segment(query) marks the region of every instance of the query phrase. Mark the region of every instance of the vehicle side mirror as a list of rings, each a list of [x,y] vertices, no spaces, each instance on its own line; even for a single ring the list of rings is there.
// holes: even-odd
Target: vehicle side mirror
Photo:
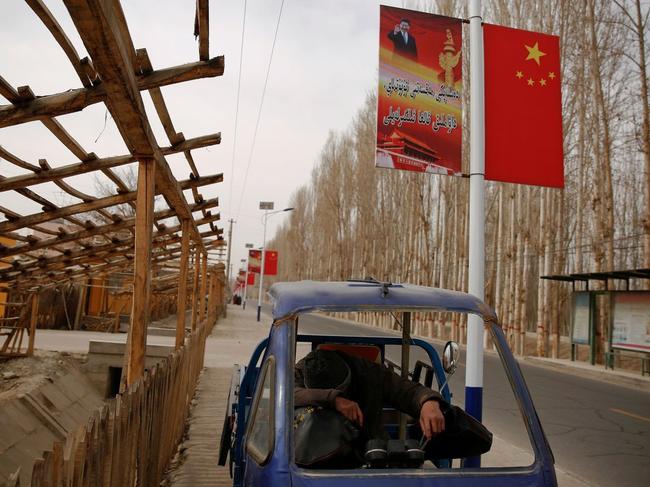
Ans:
[[[460,354],[459,347],[457,343],[453,341],[448,341],[445,346],[443,352],[443,368],[448,375],[452,375],[456,370]]]

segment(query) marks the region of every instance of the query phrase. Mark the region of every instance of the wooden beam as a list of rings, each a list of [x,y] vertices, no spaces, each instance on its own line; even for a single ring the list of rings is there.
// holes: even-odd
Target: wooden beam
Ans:
[[[136,199],[137,192],[128,192],[130,193],[120,194],[98,199],[94,201],[81,203],[49,211],[23,216],[15,220],[2,222],[0,224],[0,233],[7,232],[34,225],[59,218],[72,215],[79,213],[83,213],[124,203]]]
[[[197,0],[196,7],[196,17],[198,25],[199,49],[199,59],[206,62],[209,58],[209,4],[208,0]]]
[[[81,64],[79,57],[73,45],[57,21],[42,0],[26,0],[26,2],[34,12],[41,20],[48,29],[64,51],[78,75],[82,83],[86,87],[90,87],[91,83],[89,78]]]
[[[33,174],[20,175],[0,180],[0,192],[24,187],[99,170],[125,165],[138,161],[133,155],[118,156],[91,160],[87,162],[71,164],[47,170],[42,170],[38,167],[19,160],[26,165],[21,167],[35,171],[40,171]],[[183,141],[177,145],[161,148],[163,155],[185,152],[190,150],[220,144],[221,140],[221,133],[216,133]],[[7,159],[5,155],[15,158],[0,147],[0,157]]]
[[[14,247],[0,247],[0,257],[7,257],[22,254],[26,252],[32,251],[86,238],[97,235],[107,234],[128,228],[134,225],[134,220],[131,219],[112,224],[100,226],[65,235],[60,235],[53,239],[41,240],[25,245]],[[180,230],[180,226],[176,226],[160,230],[154,235],[157,237],[174,233]],[[197,226],[212,222],[220,219],[220,213],[201,220],[196,221]],[[116,243],[121,244],[127,240],[118,240]],[[223,231],[219,230],[211,234],[215,235]]]
[[[39,172],[40,170],[39,166],[33,165],[27,162],[20,159],[9,152],[0,145],[0,157],[17,166],[18,167],[32,171]]]
[[[0,222],[0,234],[35,225],[63,217],[74,215],[78,213],[84,213],[121,204],[135,200],[138,193],[134,191],[126,193],[97,199],[93,201],[81,203],[34,214],[17,217],[9,221]],[[199,178],[186,180],[176,183],[180,190],[212,184],[223,181],[223,174],[217,174]],[[186,202],[187,208],[187,213],[191,219],[192,210]],[[30,190],[17,190],[22,193]],[[83,223],[74,222],[83,227]],[[46,201],[44,203],[52,204]]]
[[[12,85],[8,82],[0,75],[0,94],[5,98],[10,101],[14,100],[18,100],[20,97],[18,93]]]
[[[184,344],[187,289],[185,284],[187,280],[187,272],[189,252],[189,238],[190,222],[185,219],[182,222],[182,250],[180,263],[178,295],[177,304],[178,302],[175,348],[178,349]]]
[[[106,101],[108,97],[105,84],[101,84],[88,88],[79,88],[56,94],[36,97],[33,101],[16,105],[0,105],[0,128],[24,123],[40,119],[44,117],[54,117],[83,110],[87,106]],[[221,76],[224,71],[224,60],[223,55],[208,61],[195,62],[155,71],[149,74],[136,77],[138,89],[142,92],[150,89],[202,78]]]
[[[96,155],[87,153],[83,147],[79,144],[55,118],[43,118],[41,121],[59,141],[80,160],[85,162],[96,158]]]
[[[129,151],[139,157],[153,157],[157,162],[156,179],[156,186],[170,206],[175,208],[180,218],[190,220],[192,234],[199,246],[203,245],[198,239],[198,230],[191,219],[188,204],[158,146],[149,123],[135,75],[135,53],[120,3],[116,1],[109,2],[102,0],[64,0],[72,19],[75,24],[92,59],[108,95],[106,102],[115,123]]]
[[[161,90],[158,86],[149,90],[152,101],[166,134],[171,144],[176,144],[181,142],[185,139],[182,133],[177,133],[175,129]],[[145,48],[136,50],[136,57],[142,74],[147,74],[153,71],[153,68],[146,49]]]
[[[63,238],[67,241],[73,241],[100,235],[108,235],[132,227],[135,223],[135,218],[130,218],[109,225],[97,226],[63,237],[47,240],[37,240],[28,246],[11,247],[7,250],[18,249],[18,252],[10,255],[17,255],[36,250],[49,247],[63,243],[61,239]],[[15,272],[23,272],[35,267],[46,267],[51,264],[64,260],[89,255],[95,252],[114,251],[123,246],[131,247],[135,241],[131,238],[117,240],[111,244],[92,246],[79,250],[64,249],[64,256],[41,259],[35,262],[22,265],[16,264],[10,268],[0,269],[0,277]],[[191,206],[193,212],[207,208],[211,208],[218,205],[218,199],[214,198]],[[175,215],[174,210],[168,209],[154,214],[154,220],[161,220]],[[155,239],[173,232],[178,231],[180,226],[163,229],[153,235]],[[221,219],[218,213],[208,217],[212,222]],[[204,224],[209,222],[202,220]]]
[[[32,289],[55,286],[74,280],[80,277],[96,277],[99,275],[107,275],[117,270],[123,271],[131,268],[131,262],[133,259],[130,255],[126,254],[113,261],[98,265],[91,266],[87,266],[83,269],[74,271],[70,270],[58,273],[49,272],[36,278],[30,278],[24,281],[19,280],[13,281],[13,285],[21,289]],[[176,259],[177,256],[171,254],[177,254],[182,251],[179,249],[174,249],[168,257],[152,259],[152,265],[172,259]],[[201,234],[201,237],[207,237],[215,235],[222,232],[209,231]]]
[[[156,162],[152,159],[140,160],[138,175],[138,191],[135,230],[135,254],[131,325],[129,329],[129,340],[127,370],[127,386],[132,384],[143,376],[146,345],[146,332],[149,320],[151,289],[151,273],[150,262],[154,207]]]

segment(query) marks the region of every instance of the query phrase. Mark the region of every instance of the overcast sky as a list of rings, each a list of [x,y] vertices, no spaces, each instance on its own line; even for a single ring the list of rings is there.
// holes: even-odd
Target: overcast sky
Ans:
[[[201,175],[223,172],[225,182],[200,189],[205,198],[220,197],[220,224],[227,238],[228,220],[234,217],[232,257],[235,272],[245,254],[245,242],[261,246],[263,230],[259,200],[274,201],[277,209],[286,207],[292,192],[307,181],[329,131],[345,129],[369,92],[376,90],[379,0],[285,0],[256,142],[251,158],[252,141],[281,0],[248,0],[244,32],[239,117],[236,142],[234,132],[244,4],[243,0],[210,0],[210,57],[225,55],[225,74],[221,77],[195,81],[162,88],[176,129],[189,138],[221,131],[222,145],[193,151]],[[0,75],[15,87],[28,84],[37,96],[55,93],[82,86],[66,57],[42,23],[23,1],[3,2],[3,24],[0,30]],[[121,0],[136,49],[146,47],[155,70],[198,60],[198,47],[193,35],[195,0]],[[79,161],[38,122],[0,129],[0,146],[34,165],[43,157],[54,167]],[[128,153],[103,105],[98,103],[80,112],[57,118],[87,151],[105,157]],[[45,0],[82,57],[88,55],[61,0]],[[40,211],[38,205],[13,192],[0,193],[0,204],[27,214]],[[60,204],[79,202],[63,194],[52,182],[31,188]],[[146,92],[142,94],[159,146],[169,145]],[[166,158],[177,179],[186,179],[190,171],[182,155]],[[80,176],[66,180],[82,191],[96,194],[95,176]],[[10,176],[25,172],[1,159],[1,175]],[[269,238],[285,215],[269,217]],[[382,4],[400,6],[402,1],[383,0]],[[250,159],[250,168],[244,188],[244,177]]]

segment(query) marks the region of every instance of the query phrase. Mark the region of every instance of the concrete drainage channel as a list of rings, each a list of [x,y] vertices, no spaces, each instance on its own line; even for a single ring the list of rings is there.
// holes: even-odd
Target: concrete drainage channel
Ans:
[[[42,455],[43,451],[51,449],[53,442],[65,439],[66,435],[76,431],[79,425],[87,421],[97,408],[103,404],[103,395],[95,388],[74,359],[60,354],[59,358],[49,365],[48,375],[43,375],[37,383],[32,383],[25,387],[10,388],[7,379],[3,380],[3,391],[0,396],[0,482],[2,486],[19,467],[21,485],[30,485],[33,460]],[[51,362],[38,353],[32,358],[35,366],[40,361]],[[2,364],[2,369],[11,368],[11,362],[24,359],[15,359]],[[19,376],[10,380],[19,381]]]
[[[113,397],[119,390],[123,362],[125,342],[121,341],[89,340],[88,355],[40,351],[30,358],[14,359],[0,363],[0,445],[0,485],[4,485],[19,468],[20,485],[30,485],[34,459],[41,456],[45,450],[50,450],[54,441],[63,441],[69,433],[73,433],[93,415],[97,409],[103,405],[106,398]],[[150,367],[172,353],[175,347],[164,345],[147,345],[145,367]],[[169,329],[162,328],[158,330],[149,329],[150,335],[168,336]]]

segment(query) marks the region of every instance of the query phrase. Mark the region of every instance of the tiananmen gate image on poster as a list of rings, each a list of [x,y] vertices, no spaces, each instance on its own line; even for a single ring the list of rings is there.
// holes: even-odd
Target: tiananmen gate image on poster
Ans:
[[[462,61],[461,57],[462,35],[462,20],[381,5],[380,12],[379,83],[377,125],[376,166],[420,172],[454,175],[461,175],[461,127]]]

